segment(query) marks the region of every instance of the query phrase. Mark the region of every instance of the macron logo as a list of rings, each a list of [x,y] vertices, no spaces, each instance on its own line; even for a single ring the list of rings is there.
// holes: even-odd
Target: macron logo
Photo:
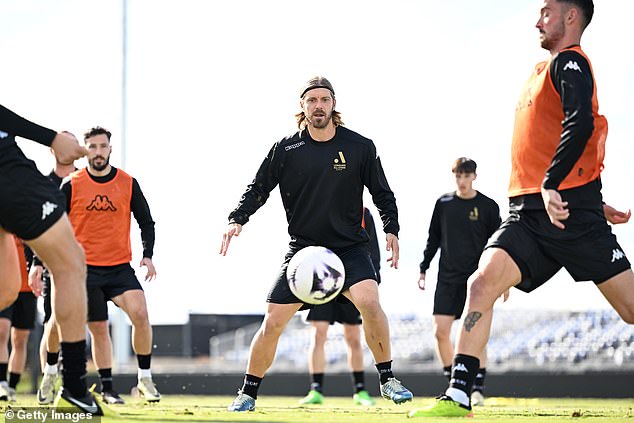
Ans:
[[[571,60],[564,66],[563,71],[570,69],[577,71],[581,73],[582,72],[581,69],[576,61],[572,62],[574,61]]]
[[[453,368],[457,371],[463,371],[461,372],[469,373],[466,367],[463,363],[459,363]]]
[[[51,214],[58,206],[56,204],[46,201],[42,206],[42,216],[41,220],[43,220]]]
[[[614,249],[612,253],[612,258],[611,262],[613,263],[625,257],[625,254],[619,249]]]

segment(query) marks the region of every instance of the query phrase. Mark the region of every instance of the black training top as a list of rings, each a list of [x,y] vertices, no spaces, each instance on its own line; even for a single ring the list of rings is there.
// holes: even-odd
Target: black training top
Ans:
[[[466,278],[477,269],[479,259],[488,239],[497,229],[501,222],[498,205],[493,200],[479,192],[471,199],[462,199],[453,192],[441,196],[436,202],[429,228],[429,235],[426,247],[424,251],[424,258],[420,265],[420,273],[426,272],[439,246],[441,250],[439,266],[438,282],[457,283],[466,283]]]
[[[131,201],[131,211],[137,222],[141,231],[141,236],[143,247],[143,258],[153,258],[153,251],[155,240],[155,223],[152,218],[148,204],[137,181],[133,177]],[[66,209],[69,214],[70,211],[71,200],[72,194],[72,185],[69,178],[65,178],[61,188],[66,197]],[[118,170],[112,166],[109,174],[101,177],[95,176],[87,172],[91,179],[98,183],[106,183],[114,179]]]
[[[15,137],[18,136],[32,140],[49,147],[56,135],[55,131],[38,125],[23,118],[0,104],[0,150],[14,144],[15,144]]]
[[[301,131],[274,144],[258,170],[254,180],[247,188],[237,208],[228,215],[230,223],[246,224],[252,215],[266,202],[270,193],[278,184],[286,214],[292,246],[301,247],[319,245],[336,250],[368,242],[367,232],[361,228],[363,208],[362,199],[364,187],[368,187],[383,222],[383,231],[398,235],[399,228],[396,202],[385,176],[375,147],[372,141],[342,126],[337,126],[335,137],[325,142],[314,141],[307,130]]]

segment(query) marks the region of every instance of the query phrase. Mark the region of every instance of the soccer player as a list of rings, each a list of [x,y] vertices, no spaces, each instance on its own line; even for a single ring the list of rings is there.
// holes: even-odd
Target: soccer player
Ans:
[[[362,198],[364,186],[368,188],[381,215],[392,267],[397,268],[399,256],[398,232],[399,228],[396,201],[388,184],[373,142],[344,127],[339,113],[335,109],[336,103],[333,85],[324,77],[314,77],[307,82],[300,92],[300,111],[296,116],[300,131],[274,144],[236,208],[229,216],[229,225],[223,236],[220,254],[226,255],[231,239],[239,234],[251,215],[265,203],[270,193],[278,184],[287,218],[291,242],[279,275],[270,292],[267,300],[269,304],[261,327],[253,339],[243,386],[234,402],[227,408],[231,411],[254,411],[259,386],[274,357],[279,337],[290,319],[304,304],[291,293],[286,277],[286,269],[291,258],[297,251],[306,246],[319,245],[330,249],[338,255],[344,264],[346,273],[343,295],[354,303],[362,316],[366,341],[374,357],[380,378],[381,395],[399,404],[411,400],[413,395],[392,374],[388,320],[379,302],[376,276],[367,247],[368,235],[361,227],[363,205]]]
[[[326,304],[315,306],[308,312],[307,319],[312,325],[312,340],[309,352],[309,369],[312,381],[309,392],[299,403],[304,404],[322,404],[324,399],[323,390],[324,371],[326,363],[325,348],[329,326],[337,322],[343,324],[344,338],[348,347],[348,362],[352,375],[354,393],[353,401],[356,405],[371,406],[375,404],[365,387],[363,352],[360,340],[361,335],[360,326],[362,322],[360,314],[354,304],[331,301]],[[364,207],[362,226],[368,234],[369,240],[369,252],[376,275],[376,281],[380,284],[380,251],[373,217],[369,210]]]
[[[412,411],[409,416],[465,416],[471,413],[469,397],[479,365],[478,356],[488,341],[494,300],[513,285],[528,293],[546,282],[563,267],[576,281],[591,280],[625,322],[634,324],[634,275],[629,262],[606,220],[608,213],[602,204],[600,173],[603,167],[604,150],[607,131],[607,121],[598,111],[597,91],[590,61],[579,45],[582,34],[593,17],[594,7],[592,0],[544,0],[536,26],[540,34],[541,46],[552,54],[548,60],[537,65],[525,86],[516,107],[515,122],[511,151],[512,165],[509,189],[510,215],[490,240],[480,260],[478,269],[470,278],[468,307],[462,328],[459,332],[450,385],[438,402],[424,409]]]
[[[121,403],[120,398],[112,386],[112,350],[109,335],[107,301],[111,300],[127,314],[132,324],[132,345],[138,361],[138,391],[149,402],[159,402],[160,395],[152,380],[151,370],[152,330],[149,320],[144,292],[130,264],[132,256],[130,241],[131,213],[140,227],[143,246],[143,257],[139,265],[147,267],[145,281],[152,281],[157,275],[152,260],[155,236],[154,224],[148,204],[137,181],[125,172],[110,165],[111,143],[111,132],[101,127],[94,127],[84,134],[85,145],[88,151],[88,167],[73,173],[64,182],[61,189],[65,196],[69,218],[78,240],[86,252],[89,329],[93,336],[95,353],[100,354],[98,366],[104,400],[110,403]]]
[[[40,386],[37,392],[37,399],[39,404],[43,405],[53,403],[55,396],[55,386],[58,375],[59,346],[59,337],[54,317],[52,320],[52,308],[51,304],[52,290],[50,273],[38,257],[34,255],[29,278],[29,285],[34,294],[43,298],[44,317],[43,321],[44,329],[40,345],[40,357],[43,374]],[[62,163],[55,157],[55,168],[46,176],[54,185],[59,188],[64,178],[77,170],[74,163]],[[74,134],[64,131],[62,132],[76,140]]]
[[[21,282],[19,296],[13,304],[0,312],[0,400],[16,401],[16,388],[20,380],[26,364],[28,339],[30,331],[34,330],[37,304],[37,300],[28,285],[28,266],[33,257],[26,255],[23,243],[20,239],[14,236],[20,266]],[[9,335],[11,340],[11,352],[9,356],[8,345]],[[7,385],[7,368],[9,372],[9,380]]]
[[[85,256],[74,235],[64,208],[64,200],[58,189],[39,172],[33,162],[27,159],[14,140],[17,135],[53,148],[58,161],[70,163],[86,154],[86,150],[70,137],[35,124],[0,105],[0,276],[0,308],[5,308],[16,299],[19,288],[19,263],[12,233],[25,241],[50,269],[54,282],[53,310],[57,318],[61,340],[63,385],[56,398],[56,407],[72,407],[97,415],[104,414],[87,389],[85,380],[86,372],[85,344],[86,300],[85,280],[86,276]]]
[[[473,188],[473,183],[477,177],[475,161],[462,156],[454,162],[452,169],[456,183],[457,190],[443,195],[436,201],[429,228],[429,234],[423,260],[420,265],[419,289],[425,290],[426,273],[439,247],[441,254],[434,300],[433,316],[435,343],[437,356],[443,367],[443,373],[449,381],[451,374],[451,364],[454,353],[450,337],[452,322],[461,318],[466,299],[468,277],[477,269],[478,261],[487,241],[499,226],[501,222],[498,205],[491,199]],[[470,400],[475,405],[484,405],[484,381],[486,373],[486,348],[479,357],[480,365]]]

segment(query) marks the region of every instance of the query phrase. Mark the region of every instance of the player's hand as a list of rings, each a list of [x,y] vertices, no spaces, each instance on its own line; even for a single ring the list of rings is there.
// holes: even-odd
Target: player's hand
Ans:
[[[42,282],[43,266],[37,265],[33,265],[30,271],[28,280],[28,284],[34,295],[38,297],[42,295],[42,288],[43,290]]]
[[[386,236],[386,250],[392,252],[391,257],[386,260],[390,262],[390,266],[398,270],[399,252],[399,242],[397,236],[393,234],[389,233]]]
[[[568,219],[570,213],[567,207],[569,202],[562,201],[561,195],[555,190],[542,188],[541,193],[545,208],[551,222],[555,226],[560,229],[565,229],[565,225],[561,221]]]
[[[147,282],[154,280],[156,277],[157,273],[152,261],[150,258],[145,257],[141,260],[140,265],[142,268],[143,266],[147,267],[147,272],[144,280]]]
[[[606,220],[613,224],[620,224],[627,223],[631,216],[631,210],[627,210],[627,212],[623,212],[619,211],[612,207],[604,203],[603,209]]]
[[[425,273],[421,271],[420,276],[418,281],[418,285],[419,289],[424,290],[425,290]]]
[[[72,136],[66,133],[58,133],[55,137],[51,145],[51,149],[54,151],[56,159],[61,165],[70,165],[76,160],[88,154],[88,150],[84,147],[80,146],[78,140]]]
[[[223,236],[220,252],[219,253],[224,256],[226,255],[232,237],[235,236],[237,237],[241,233],[242,225],[234,223],[229,224],[227,229]]]

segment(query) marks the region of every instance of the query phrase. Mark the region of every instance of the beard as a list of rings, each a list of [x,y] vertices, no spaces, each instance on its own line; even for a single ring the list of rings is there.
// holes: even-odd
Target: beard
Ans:
[[[327,126],[331,120],[332,116],[332,110],[330,113],[318,116],[314,116],[314,112],[308,119],[308,120],[313,127],[317,129],[322,129],[326,127],[328,127]]]
[[[541,47],[549,51],[556,46],[559,41],[564,37],[565,31],[565,26],[562,19],[550,33],[548,33],[541,31],[540,32],[544,36],[541,42]]]
[[[106,169],[106,168],[109,164],[109,157],[105,158],[100,156],[97,156],[89,160],[89,164],[91,168],[97,171],[102,171]],[[103,160],[103,164],[97,164],[96,161],[97,159]]]

